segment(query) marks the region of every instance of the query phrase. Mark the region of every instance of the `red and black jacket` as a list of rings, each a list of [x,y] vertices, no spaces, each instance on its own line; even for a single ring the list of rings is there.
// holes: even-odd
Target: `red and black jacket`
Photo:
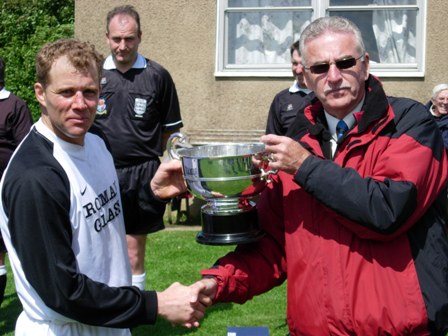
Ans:
[[[235,251],[220,259],[215,267],[201,273],[216,276],[220,283],[216,300],[242,303],[288,280],[288,324],[292,335],[411,335],[443,334],[448,331],[448,255],[446,200],[446,188],[448,176],[448,164],[441,136],[436,124],[423,105],[410,99],[386,97],[380,82],[372,76],[366,81],[366,95],[362,111],[356,113],[357,125],[340,140],[334,158],[330,159],[329,147],[330,138],[322,106],[316,99],[300,113],[289,131],[289,135],[315,154],[307,158],[295,176],[279,173],[258,200],[259,223],[268,234],[256,244],[238,246]]]

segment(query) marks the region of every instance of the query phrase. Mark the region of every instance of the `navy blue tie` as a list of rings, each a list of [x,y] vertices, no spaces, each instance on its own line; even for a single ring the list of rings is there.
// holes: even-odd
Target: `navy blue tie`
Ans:
[[[348,130],[348,127],[346,123],[342,120],[340,120],[337,125],[336,128],[337,139],[339,140]]]

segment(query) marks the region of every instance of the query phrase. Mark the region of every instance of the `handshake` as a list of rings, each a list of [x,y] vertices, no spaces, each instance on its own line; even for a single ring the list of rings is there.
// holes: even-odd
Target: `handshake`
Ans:
[[[211,278],[204,278],[189,286],[184,286],[177,282],[174,283],[162,292],[157,292],[158,306],[158,315],[172,323],[172,325],[180,324],[187,328],[199,327],[199,320],[204,318],[206,308],[212,305],[212,301],[216,295],[217,283],[215,279]]]
[[[212,300],[216,297],[217,285],[216,279],[210,278],[204,278],[189,286],[185,286],[177,282],[174,283],[162,292],[157,292],[158,306],[158,315],[175,325],[180,324],[188,328],[199,327],[199,320],[204,318],[206,308],[212,305]],[[162,163],[150,183],[150,187],[157,199],[167,199],[175,196],[187,190],[182,171],[182,166],[180,160],[170,160]]]

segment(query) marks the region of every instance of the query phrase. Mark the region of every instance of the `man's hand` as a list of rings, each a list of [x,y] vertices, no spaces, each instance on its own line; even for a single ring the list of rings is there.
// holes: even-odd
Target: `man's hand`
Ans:
[[[269,166],[274,170],[283,171],[290,174],[295,174],[307,157],[312,154],[304,148],[296,141],[288,137],[269,134],[261,137],[261,142],[265,143],[266,153],[270,159]]]
[[[182,171],[182,163],[178,160],[171,160],[166,162],[162,162],[153,178],[150,183],[150,187],[153,191],[154,195],[161,199],[166,199],[174,197],[187,191],[187,188],[184,179]]]
[[[204,297],[204,304],[210,305],[212,304],[212,300],[215,298],[218,286],[217,284],[217,280],[214,278],[204,278],[191,285],[200,289],[200,294],[204,295],[200,298],[200,302],[202,297],[203,299]]]
[[[198,281],[190,286],[191,289],[198,293],[197,300],[196,304],[200,304],[206,307],[210,307],[213,303],[213,299],[215,298],[217,289],[217,281],[213,278],[205,278]],[[196,325],[191,323],[184,323],[183,325],[188,328],[195,326],[197,327],[200,324]]]
[[[198,281],[198,282],[188,287],[176,282],[174,283],[164,291],[157,293],[158,299],[158,314],[162,317],[169,321],[174,325],[181,324],[188,328],[195,327],[199,327],[199,320],[203,319],[205,313],[205,309],[212,304],[212,299],[207,294],[209,290],[205,284]]]

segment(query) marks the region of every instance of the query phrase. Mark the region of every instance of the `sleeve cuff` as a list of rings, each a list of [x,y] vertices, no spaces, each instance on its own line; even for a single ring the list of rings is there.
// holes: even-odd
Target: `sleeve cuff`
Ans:
[[[150,183],[147,183],[145,187],[147,190],[148,196],[149,194],[151,198],[154,202],[163,203],[161,204],[166,204],[170,202],[171,200],[171,198],[166,199],[162,199],[156,196],[153,191],[151,187],[150,188]]]
[[[147,316],[149,324],[155,324],[157,320],[158,312],[158,300],[156,291],[145,291],[144,294],[146,302],[146,312],[145,316]]]

